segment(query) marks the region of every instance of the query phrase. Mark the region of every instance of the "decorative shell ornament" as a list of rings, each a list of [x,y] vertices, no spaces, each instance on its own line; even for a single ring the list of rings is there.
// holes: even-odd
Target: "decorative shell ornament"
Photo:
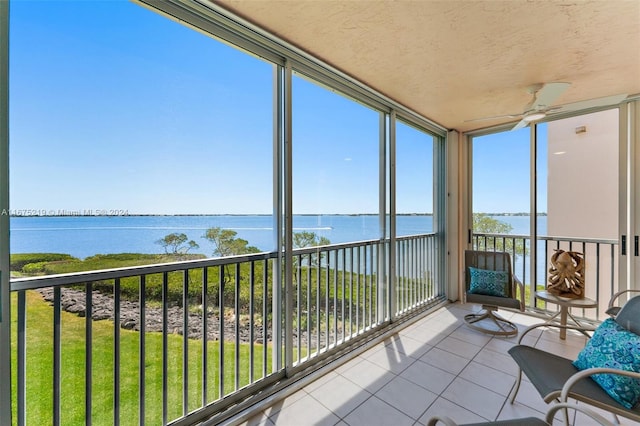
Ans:
[[[560,296],[574,298],[583,298],[585,285],[585,267],[584,256],[582,253],[557,249],[551,258],[551,267],[548,272],[550,274],[547,287],[547,291],[553,294]]]

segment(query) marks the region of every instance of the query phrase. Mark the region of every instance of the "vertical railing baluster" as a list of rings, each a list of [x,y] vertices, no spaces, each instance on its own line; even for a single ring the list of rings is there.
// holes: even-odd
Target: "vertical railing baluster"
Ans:
[[[595,246],[596,252],[596,295],[595,299],[599,301],[600,291],[600,243],[596,243],[596,248]],[[598,302],[598,306],[596,308],[596,318],[599,318],[600,310],[600,305]]]
[[[356,309],[356,334],[360,334],[361,330],[360,321],[360,313],[361,309],[360,296],[361,266],[361,249],[358,245],[356,248],[356,293],[356,300],[355,305]]]
[[[373,251],[374,253],[373,247],[374,248],[373,244],[368,244],[367,248],[369,256],[368,258],[369,260],[368,264],[370,269],[367,272],[369,278],[368,291],[369,289],[368,322],[370,328],[373,324],[373,274],[374,262]],[[367,270],[367,268],[364,269]]]
[[[61,316],[61,288],[57,285],[54,289],[54,298],[53,315],[54,319],[53,336],[53,424],[56,426],[60,426],[61,406],[60,407],[61,399]]]
[[[334,260],[333,277],[334,275],[333,284],[333,306],[334,328],[334,345],[338,347],[338,319],[337,308],[338,300],[337,302],[338,282],[338,249],[333,251],[334,256]]]
[[[323,256],[326,256],[326,274],[325,297],[325,328],[326,332],[325,347],[327,350],[330,346],[330,306],[329,302],[330,292],[330,269],[329,265],[330,261],[330,252],[327,250]]]
[[[235,375],[234,390],[238,390],[240,386],[240,291],[240,263],[235,263],[235,285],[234,316],[235,322],[234,326],[235,332],[235,357],[234,361],[235,367]]]
[[[267,376],[267,364],[268,334],[267,336],[268,328],[267,330],[268,322],[268,311],[267,313],[268,305],[268,280],[269,260],[265,259],[264,261],[263,282],[263,300],[262,315],[263,337],[263,361],[262,376],[263,378]]]
[[[250,264],[249,279],[249,383],[254,383],[254,358],[255,354],[254,341],[254,307],[255,299],[254,301],[255,283],[255,262],[251,260]]]
[[[168,421],[168,305],[169,301],[168,286],[168,272],[163,272],[162,291],[162,424],[166,425]]]
[[[224,332],[224,321],[225,317],[224,312],[224,302],[225,280],[225,266],[221,265],[219,268],[219,334],[219,364],[218,369],[219,373],[219,399],[223,398],[225,394],[224,389],[225,376],[224,365],[225,358],[224,349],[224,341],[225,337]]]
[[[188,413],[189,369],[188,343],[189,333],[189,302],[188,298],[189,288],[189,270],[185,269],[183,272],[182,305],[183,315],[183,330],[182,371],[182,384],[183,390],[182,394],[183,416]]]
[[[296,318],[297,322],[297,356],[298,364],[301,360],[302,346],[302,332],[303,334],[301,318],[302,320],[302,270],[301,266],[303,259],[302,255],[297,255],[297,263],[296,268],[297,272],[296,276],[297,288]]]
[[[207,405],[208,401],[208,267],[204,267],[202,270],[202,286],[201,290],[202,318],[202,357],[201,361],[202,365],[202,373],[201,377],[202,383],[202,396],[201,403],[203,407]]]
[[[311,329],[311,324],[312,320],[311,313],[311,289],[312,285],[311,281],[312,273],[311,268],[312,262],[312,258],[310,253],[308,257],[307,276],[307,307],[306,311],[307,329],[307,359],[311,358],[311,342],[312,338]]]
[[[18,292],[17,299],[17,342],[18,346],[17,359],[17,426],[24,426],[26,423],[26,376],[27,372],[26,367],[26,319],[27,315],[26,306],[26,291],[22,290]]]
[[[85,285],[85,424],[90,425],[92,421],[92,346],[93,342],[92,337],[92,288],[93,290],[92,282],[87,282]]]
[[[113,361],[113,411],[113,424],[116,426],[120,424],[120,361],[121,357],[120,344],[120,278],[116,278],[114,282],[114,305],[113,309],[114,313],[114,325],[113,348],[114,352]]]
[[[139,378],[139,425],[145,425],[145,414],[146,382],[146,298],[146,276],[142,274],[139,278],[139,315],[140,319],[139,324],[139,358],[138,362]]]
[[[354,279],[353,275],[354,267],[354,260],[353,247],[350,247],[349,250],[350,257],[349,280],[349,328],[350,332],[348,336],[353,337],[353,318],[352,314],[353,308],[353,283]]]
[[[320,254],[320,250],[317,251],[316,278],[316,320],[315,324],[316,328],[316,355],[319,355],[321,347],[320,346],[321,339],[322,323],[320,308],[320,289],[322,284],[322,280]]]
[[[341,308],[342,330],[342,340],[345,341],[346,339],[346,313],[345,309],[346,293],[346,249],[342,248],[342,267],[341,290]]]

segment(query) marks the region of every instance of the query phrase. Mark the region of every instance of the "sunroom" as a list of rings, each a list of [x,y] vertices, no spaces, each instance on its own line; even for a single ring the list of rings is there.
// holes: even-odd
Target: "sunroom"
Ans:
[[[640,3],[632,1],[570,3],[513,1],[354,2],[144,0],[132,2],[0,2],[1,93],[0,288],[0,424],[412,424],[426,424],[431,415],[447,414],[459,422],[543,416],[548,406],[528,387],[513,405],[506,400],[516,377],[506,351],[518,338],[487,335],[465,326],[463,318],[480,307],[464,302],[464,250],[507,252],[525,289],[525,311],[499,310],[521,329],[557,314],[560,307],[540,297],[549,279],[550,262],[557,250],[580,253],[585,265],[584,296],[594,304],[569,311],[580,322],[595,325],[604,319],[609,297],[620,290],[640,288]],[[583,335],[539,335],[535,343],[574,358],[586,341]],[[588,424],[578,414],[572,424]]]

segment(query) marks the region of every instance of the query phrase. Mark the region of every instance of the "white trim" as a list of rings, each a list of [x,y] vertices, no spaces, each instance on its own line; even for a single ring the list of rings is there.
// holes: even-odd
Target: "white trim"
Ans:
[[[0,212],[0,263],[0,425],[12,425],[11,363],[11,318],[10,269],[9,214],[5,214],[9,211],[9,71],[9,1],[0,1]]]

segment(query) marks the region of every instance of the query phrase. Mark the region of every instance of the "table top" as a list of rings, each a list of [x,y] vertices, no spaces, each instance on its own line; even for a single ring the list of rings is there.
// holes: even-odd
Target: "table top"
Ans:
[[[558,296],[551,293],[546,290],[540,290],[535,292],[536,298],[540,299],[544,301],[560,305],[561,306],[565,306],[582,308],[597,307],[598,303],[594,300],[586,297],[582,298],[573,298]]]

